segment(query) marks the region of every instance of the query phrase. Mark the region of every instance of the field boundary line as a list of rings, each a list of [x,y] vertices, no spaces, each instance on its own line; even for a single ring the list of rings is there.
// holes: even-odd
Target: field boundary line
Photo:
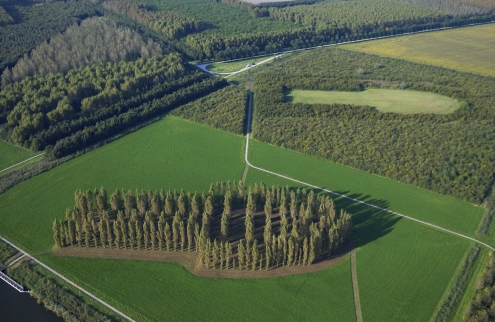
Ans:
[[[26,256],[56,276],[85,294],[91,298],[129,321],[137,322],[131,318],[118,310],[109,304],[105,302],[88,291],[87,291],[70,280],[49,267],[37,259],[2,237],[0,239]]]
[[[324,188],[274,172],[251,164],[248,159],[249,143],[251,128],[252,106],[253,105],[252,94],[248,91],[249,98],[247,127],[246,128],[246,136],[245,159],[246,164],[255,169],[263,172],[277,176],[281,178],[301,184],[322,191],[368,206],[406,219],[440,230],[477,243],[495,252],[495,248],[487,244],[476,239],[431,223],[408,216],[370,203],[335,192]]]
[[[1,170],[0,169],[0,173],[6,171],[19,165],[31,160],[40,156],[44,154],[45,153],[41,153],[39,154],[38,154],[25,160],[13,165]]]
[[[355,304],[356,318],[357,322],[363,322],[360,301],[358,284],[357,275],[355,249],[353,249],[350,253],[351,275],[353,288],[354,304]]]

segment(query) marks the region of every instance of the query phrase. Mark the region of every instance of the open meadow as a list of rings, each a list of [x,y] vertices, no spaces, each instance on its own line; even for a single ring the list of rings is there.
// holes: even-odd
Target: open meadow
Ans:
[[[336,197],[337,207],[345,207],[353,216],[353,239],[357,248],[356,254],[357,274],[363,321],[426,321],[430,319],[452,280],[460,262],[471,243],[465,240],[395,216]],[[246,184],[263,181],[269,185],[276,184],[293,186],[297,184],[254,169],[249,169]],[[296,154],[287,150],[286,158],[296,162],[294,166],[299,165],[296,159],[303,158],[309,163],[309,167],[315,166],[310,157],[302,155],[291,159],[288,154]],[[327,188],[335,187],[335,182],[324,175],[320,175],[319,182]],[[332,173],[339,172],[328,162],[326,167],[317,170],[327,170]],[[368,201],[387,207],[387,201],[373,199]],[[295,178],[313,183],[302,172]],[[360,190],[366,190],[367,186],[363,184]],[[276,148],[267,146],[264,151]],[[351,186],[350,181],[346,181],[345,185]],[[311,179],[317,179],[310,175]]]
[[[15,146],[4,141],[0,140],[0,170],[2,170],[35,155],[36,153],[32,151],[22,148]]]
[[[405,114],[425,113],[446,114],[454,112],[459,106],[458,102],[451,98],[437,94],[417,91],[407,90],[375,89],[369,89],[359,92],[327,91],[291,90],[285,97],[285,102],[295,103],[318,104],[346,104],[360,106],[368,106],[375,107],[381,112],[389,112]]]
[[[255,63],[255,64],[259,62],[270,58],[270,56],[266,56],[262,57],[259,57],[250,59],[234,61],[230,62],[214,63],[206,67],[209,71],[217,73],[228,73],[235,72],[241,69],[246,67],[247,65],[251,63]]]
[[[347,45],[343,45],[342,48],[350,50],[407,60],[414,62],[443,67],[465,72],[469,72],[487,76],[495,77],[495,24],[491,24],[431,32],[371,41]]]
[[[75,189],[92,189],[104,186],[111,194],[116,188],[128,190],[182,189],[200,192],[209,188],[210,183],[218,181],[239,180],[244,169],[243,156],[244,141],[241,137],[176,118],[168,117],[111,143],[70,161],[20,184],[0,196],[0,203],[2,207],[0,214],[0,234],[28,251],[36,253],[49,250],[53,244],[51,227],[54,218],[63,218],[67,207],[73,207]]]

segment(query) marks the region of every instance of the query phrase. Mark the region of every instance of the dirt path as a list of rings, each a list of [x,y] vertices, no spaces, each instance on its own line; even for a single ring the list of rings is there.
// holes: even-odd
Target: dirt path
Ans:
[[[180,264],[193,274],[197,276],[216,278],[260,278],[275,277],[316,272],[334,265],[345,259],[348,253],[352,250],[354,246],[352,242],[348,242],[338,249],[334,255],[328,259],[316,263],[308,266],[285,266],[274,268],[267,270],[254,270],[222,269],[200,268],[197,261],[198,253],[194,252],[176,252],[133,250],[93,248],[79,247],[66,247],[58,249],[54,255],[65,256],[130,260],[170,262]]]
[[[360,304],[359,292],[357,276],[356,268],[356,264],[355,249],[353,249],[350,254],[351,268],[351,272],[353,288],[354,299],[356,315],[357,322],[363,322]]]

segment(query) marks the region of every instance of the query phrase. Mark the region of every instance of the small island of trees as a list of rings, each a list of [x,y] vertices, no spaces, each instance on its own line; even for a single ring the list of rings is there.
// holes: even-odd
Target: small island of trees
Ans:
[[[198,266],[213,269],[237,269],[268,270],[283,266],[309,265],[330,257],[336,250],[350,238],[352,226],[352,216],[343,209],[337,210],[332,199],[324,195],[318,195],[312,190],[275,186],[269,187],[260,182],[246,188],[242,182],[212,183],[209,190],[201,194],[181,191],[155,192],[115,190],[109,199],[105,188],[85,191],[77,190],[75,194],[75,207],[67,210],[65,220],[55,220],[53,224],[54,241],[58,247],[72,246],[76,247],[126,249],[146,251],[186,252],[198,252]]]

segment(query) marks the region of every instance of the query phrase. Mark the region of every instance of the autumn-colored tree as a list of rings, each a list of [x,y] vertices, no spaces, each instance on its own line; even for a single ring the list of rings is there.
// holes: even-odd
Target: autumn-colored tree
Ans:
[[[221,242],[224,243],[227,241],[229,229],[229,216],[225,213],[223,213],[221,219],[221,229],[220,234]]]

